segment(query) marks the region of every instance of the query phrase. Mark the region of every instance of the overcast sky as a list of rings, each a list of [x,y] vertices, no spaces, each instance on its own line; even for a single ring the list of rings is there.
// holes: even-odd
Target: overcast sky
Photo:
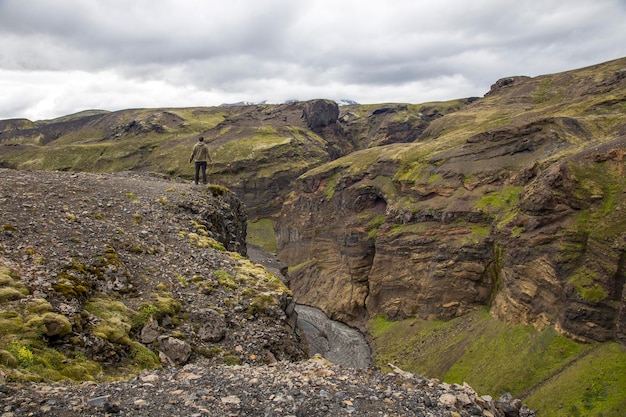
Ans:
[[[24,117],[33,120],[48,119],[88,109],[120,110],[125,108],[211,106],[242,101],[282,102],[291,99],[304,100],[316,98],[349,99],[362,103],[404,102],[418,103],[484,95],[498,78],[515,75],[535,76],[575,69],[626,56],[626,0],[183,0],[0,0],[0,119]]]

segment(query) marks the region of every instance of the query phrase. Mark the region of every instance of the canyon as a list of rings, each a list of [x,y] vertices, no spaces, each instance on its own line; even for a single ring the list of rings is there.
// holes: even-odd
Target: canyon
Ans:
[[[380,320],[390,326],[470,322],[480,313],[514,330],[526,326],[539,334],[590,346],[615,346],[622,353],[626,335],[626,174],[626,58],[587,67],[538,77],[512,76],[496,81],[486,95],[443,102],[415,104],[391,103],[340,106],[326,99],[275,105],[122,110],[115,112],[92,110],[48,121],[0,120],[0,167],[18,171],[129,172],[182,183],[192,179],[192,168],[187,162],[191,147],[200,135],[206,138],[214,158],[209,181],[234,193],[247,209],[247,242],[275,254],[286,267],[287,284],[296,303],[321,309],[327,316],[362,331],[375,346]],[[572,358],[564,352],[562,367]],[[455,366],[448,362],[442,375]]]

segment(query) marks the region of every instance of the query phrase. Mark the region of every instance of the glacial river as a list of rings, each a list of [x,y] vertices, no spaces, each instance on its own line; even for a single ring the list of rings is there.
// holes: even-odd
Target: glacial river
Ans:
[[[368,367],[371,362],[371,350],[365,338],[360,331],[350,327],[343,323],[329,319],[324,312],[315,307],[298,304],[295,309],[298,315],[298,324],[305,334],[309,347],[309,356],[319,354],[334,364],[349,367]],[[260,248],[248,245],[248,255],[251,261],[264,265],[269,270],[283,280],[286,278],[280,273],[281,265],[274,256],[263,251]]]

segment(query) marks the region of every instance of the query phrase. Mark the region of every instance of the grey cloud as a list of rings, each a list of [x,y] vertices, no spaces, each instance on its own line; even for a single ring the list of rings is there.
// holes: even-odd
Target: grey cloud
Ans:
[[[116,75],[129,93],[102,84],[101,91],[93,92],[88,86],[99,84],[85,81],[84,96],[110,91],[110,99],[123,104],[125,93],[129,102],[152,81],[168,91],[162,96],[183,97],[189,89],[199,95],[221,102],[233,97],[243,100],[295,97],[305,99],[311,94],[329,96],[343,92],[374,100],[377,93],[388,102],[391,94],[405,93],[408,87],[420,91],[400,97],[454,98],[464,93],[483,94],[496,79],[511,75],[534,75],[571,69],[621,57],[626,39],[626,11],[622,2],[615,0],[573,0],[566,2],[555,0],[476,0],[471,2],[398,0],[393,2],[312,0],[304,2],[285,0],[256,1],[252,0],[106,0],[0,0],[0,72],[7,71],[19,80],[19,73],[30,80],[22,88],[31,92],[35,83],[59,82],[47,78],[47,72],[82,71],[87,79],[105,71]],[[36,91],[23,97],[35,97],[51,106],[56,102]],[[16,108],[5,101],[0,107],[0,116],[14,113]],[[50,85],[50,89],[67,88],[60,85]]]

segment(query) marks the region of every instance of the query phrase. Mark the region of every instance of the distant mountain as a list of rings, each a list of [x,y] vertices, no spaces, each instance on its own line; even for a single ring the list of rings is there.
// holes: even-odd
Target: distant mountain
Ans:
[[[338,99],[340,100],[335,100],[335,101],[339,106],[350,105],[358,105],[359,103],[353,100],[347,99]]]
[[[220,107],[231,107],[246,106],[257,105],[266,104],[266,100],[259,102],[255,102],[243,101],[232,103],[224,103],[220,104]]]
[[[246,106],[257,105],[268,104],[268,100],[264,100],[259,102],[246,101],[242,101],[233,103],[223,103],[218,106],[222,107],[229,107]],[[340,106],[349,105],[358,105],[359,103],[353,100],[347,99],[339,99],[334,101]],[[302,101],[300,100],[294,99],[290,99],[280,103],[271,103],[274,104],[287,104],[294,103]]]

